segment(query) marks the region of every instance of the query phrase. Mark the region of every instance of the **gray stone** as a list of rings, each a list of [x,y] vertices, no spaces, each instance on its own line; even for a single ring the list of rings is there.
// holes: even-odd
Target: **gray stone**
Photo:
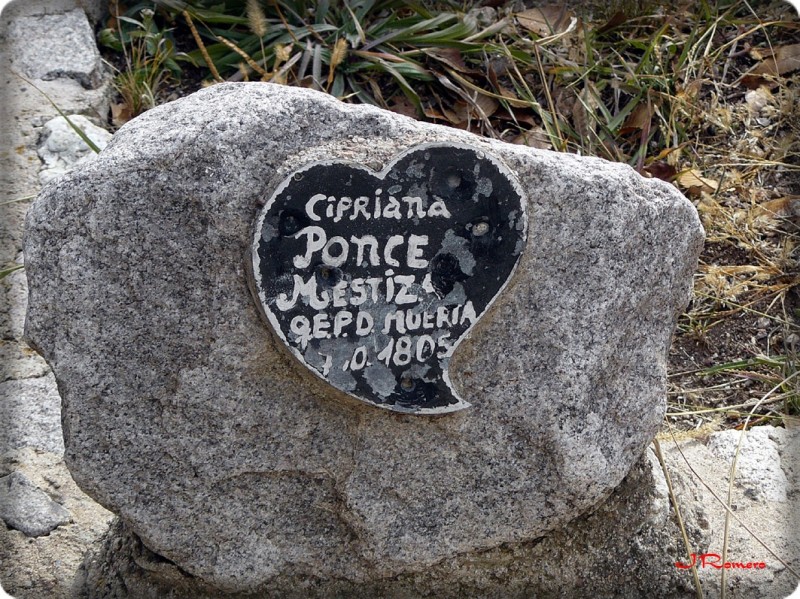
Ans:
[[[392,578],[362,582],[287,575],[275,578],[264,588],[248,593],[224,594],[147,549],[135,533],[117,520],[102,543],[89,553],[76,581],[76,597],[207,599],[350,597],[378,597],[413,599],[420,597],[455,598],[559,597],[676,598],[697,598],[691,571],[674,567],[676,562],[688,563],[687,553],[710,554],[711,562],[722,552],[725,511],[714,496],[727,496],[726,471],[703,443],[686,439],[675,444],[669,435],[660,442],[664,460],[687,533],[690,549],[686,548],[672,508],[668,517],[667,491],[664,471],[651,452],[636,464],[621,485],[596,510],[539,539],[454,557],[418,573],[402,574]],[[797,588],[796,576],[779,562],[776,555],[791,563],[800,552],[800,536],[795,525],[800,515],[800,496],[796,478],[786,502],[748,501],[745,490],[735,485],[731,502],[737,518],[731,521],[728,539],[728,561],[766,563],[766,568],[726,570],[726,588],[728,597],[784,599]],[[796,472],[800,430],[775,429],[782,452],[782,466]],[[712,566],[698,567],[699,582],[705,597],[721,597],[721,570]],[[755,534],[746,533],[739,521],[749,526]]]
[[[656,460],[642,458],[604,504],[595,511],[538,540],[496,547],[472,554],[454,556],[420,573],[407,573],[391,578],[367,581],[331,580],[288,574],[277,578],[264,588],[248,593],[224,594],[197,579],[188,576],[173,564],[150,552],[131,529],[118,521],[111,527],[102,545],[87,556],[79,597],[105,597],[147,599],[165,597],[176,599],[306,599],[334,597],[412,599],[431,597],[439,599],[553,598],[595,597],[681,599],[695,597],[690,571],[675,569],[674,562],[685,554],[674,519],[653,518],[652,506],[669,509],[668,501],[663,493],[664,475]],[[701,546],[707,543],[708,530],[695,530],[690,537],[693,544]]]
[[[734,456],[738,454],[736,461],[736,483],[745,489],[745,494],[755,500],[765,500],[783,502],[787,501],[788,480],[783,470],[776,437],[783,437],[786,431],[766,425],[753,428],[746,432],[731,430],[721,431],[710,436],[708,447],[712,453],[726,462],[728,468],[731,467]]]
[[[0,517],[8,526],[21,532],[30,537],[36,537],[46,535],[59,526],[70,522],[70,514],[64,507],[54,501],[45,493],[38,488],[23,474],[19,472],[14,472],[0,479]]]
[[[60,14],[50,14],[26,16],[12,20],[8,27],[8,35],[11,43],[17,49],[12,59],[12,70],[28,78],[46,80],[69,78],[76,80],[86,89],[98,88],[101,83],[103,67],[92,29],[83,10],[76,9]]]
[[[53,375],[49,375],[39,378],[16,380],[10,380],[0,383],[0,442],[0,454],[10,450],[26,447],[31,447],[57,454],[65,452],[61,429],[61,402]]]
[[[41,183],[44,184],[62,175],[78,163],[94,158],[96,154],[77,133],[64,117],[60,116],[49,121],[44,125],[38,153],[43,163],[39,176]],[[101,151],[112,137],[111,133],[95,125],[85,117],[80,115],[70,115],[69,119],[75,127],[79,128]]]
[[[0,340],[0,383],[11,379],[25,379],[42,377],[50,373],[49,368],[43,359],[23,342]]]
[[[0,476],[15,472],[23,473],[32,483],[69,512],[69,526],[60,526],[45,536],[29,537],[0,523],[0,554],[2,558],[2,583],[4,590],[17,599],[74,599],[77,595],[72,589],[73,581],[86,554],[106,531],[113,516],[81,492],[72,479],[61,456],[47,452],[26,448],[0,456]]]
[[[0,282],[0,383],[12,379],[35,378],[51,373],[45,361],[22,340],[28,289],[24,270],[17,270]],[[16,263],[23,263],[21,250],[17,257]],[[0,414],[4,413],[5,407],[0,407]],[[0,399],[4,396],[0,387]],[[4,434],[0,429],[0,440]],[[0,215],[1,219],[7,215]],[[53,380],[52,387],[56,385]]]
[[[670,185],[641,178],[628,166],[499,143],[363,106],[349,106],[316,92],[266,84],[227,84],[213,87],[153,110],[123,127],[98,157],[48,185],[27,214],[25,252],[30,291],[26,335],[53,368],[64,400],[63,420],[67,463],[81,488],[124,519],[148,549],[222,590],[254,589],[282,576],[363,581],[424,572],[433,565],[538,538],[596,506],[621,482],[660,426],[665,406],[666,352],[677,315],[686,303],[703,234],[694,207]],[[288,172],[312,160],[350,160],[378,169],[403,150],[425,142],[462,142],[491,153],[515,172],[529,200],[528,243],[512,281],[457,350],[450,365],[452,383],[473,407],[441,418],[398,415],[358,403],[311,376],[276,342],[248,289],[247,260],[258,208]]]
[[[9,338],[17,340],[22,338],[24,331],[24,324],[27,299],[27,281],[23,269],[20,269],[7,276],[4,280],[7,286],[7,292],[6,297],[10,305],[7,309],[5,315],[8,319],[9,329]],[[20,252],[16,256],[15,265],[24,265],[22,253]]]
[[[720,562],[723,549],[727,546],[727,562],[762,563],[767,567],[754,569],[738,568],[726,569],[725,585],[729,597],[751,597],[783,599],[797,588],[796,561],[800,551],[800,533],[796,524],[800,519],[800,496],[797,476],[800,445],[800,429],[793,427],[780,429],[767,426],[751,429],[746,436],[778,448],[779,460],[776,466],[785,471],[790,485],[785,498],[775,493],[776,500],[754,494],[752,486],[742,484],[739,476],[731,490],[730,504],[733,514],[726,525],[726,511],[722,504],[728,500],[729,487],[730,457],[720,459],[714,440],[720,433],[712,434],[707,444],[685,439],[676,443],[673,438],[662,440],[662,451],[671,474],[673,487],[690,536],[696,538],[691,543],[691,551]],[[699,561],[698,574],[705,597],[721,597],[721,569]],[[730,439],[731,434],[722,434],[723,444],[732,450],[739,441]],[[688,562],[686,549],[675,555],[675,561]],[[764,454],[765,459],[775,460],[777,456]],[[738,435],[740,431],[729,431]]]
[[[108,0],[14,0],[10,1],[2,0],[0,4],[2,8],[2,19],[10,21],[21,16],[44,15],[59,15],[79,8],[84,11],[93,25],[108,15]]]

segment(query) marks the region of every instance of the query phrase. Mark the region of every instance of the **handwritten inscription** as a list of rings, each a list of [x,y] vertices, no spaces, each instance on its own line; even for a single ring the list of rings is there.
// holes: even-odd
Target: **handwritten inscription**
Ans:
[[[464,146],[427,144],[400,155],[380,174],[353,163],[336,162],[314,163],[297,170],[283,182],[266,203],[257,223],[253,252],[255,287],[264,313],[277,334],[306,367],[342,391],[377,406],[408,413],[443,413],[469,406],[452,388],[446,368],[454,350],[509,279],[524,247],[527,223],[522,193],[505,167],[485,152]]]

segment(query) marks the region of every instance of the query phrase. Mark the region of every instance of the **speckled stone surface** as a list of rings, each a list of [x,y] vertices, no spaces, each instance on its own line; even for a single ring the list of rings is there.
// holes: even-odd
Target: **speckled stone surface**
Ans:
[[[93,157],[94,153],[72,127],[73,125],[79,128],[101,150],[108,142],[112,135],[107,131],[95,125],[85,117],[78,115],[70,115],[71,126],[64,116],[57,117],[44,124],[42,134],[43,138],[38,149],[38,154],[44,166],[40,171],[39,178],[43,184],[61,176],[78,162]]]
[[[417,571],[460,555],[536,538],[581,515],[609,495],[639,458],[661,422],[665,400],[666,352],[677,315],[687,300],[703,233],[693,206],[668,184],[639,177],[628,166],[499,143],[370,108],[346,105],[312,91],[262,84],[219,85],[151,111],[122,128],[97,158],[47,186],[28,212],[24,252],[30,292],[26,335],[53,368],[62,397],[66,460],[77,483],[96,500],[121,516],[149,549],[227,592],[254,589],[281,575],[366,581]],[[458,142],[491,152],[515,173],[528,198],[528,243],[512,281],[451,358],[451,381],[472,408],[439,417],[399,415],[361,404],[315,379],[274,339],[248,288],[247,264],[254,222],[261,205],[288,172],[309,161],[332,158],[357,161],[377,171],[397,153],[424,142]]]
[[[61,78],[73,78],[87,89],[96,88],[101,84],[103,64],[94,39],[94,34],[85,12],[81,9],[76,8],[61,14],[41,14],[25,16],[11,22],[7,32],[14,46],[19,49],[12,61],[13,69],[25,76],[33,79],[50,80]],[[45,53],[40,50],[43,43],[49,44],[49,51]]]
[[[26,447],[59,455],[63,454],[64,446],[61,432],[60,411],[61,403],[52,374],[39,377],[5,381],[0,383],[0,443],[0,454]]]
[[[54,501],[44,492],[37,487],[22,472],[14,472],[6,476],[0,478],[0,518],[8,527],[18,530],[29,537],[36,537],[46,535],[59,526],[68,523],[70,519],[69,512],[62,506]]]

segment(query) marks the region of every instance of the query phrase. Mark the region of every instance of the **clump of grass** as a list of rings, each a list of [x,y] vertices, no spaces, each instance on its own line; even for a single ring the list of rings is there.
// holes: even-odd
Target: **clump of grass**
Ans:
[[[783,20],[760,21],[743,0],[714,3],[702,2],[691,11],[642,0],[624,0],[598,11],[602,20],[560,8],[547,7],[515,13],[508,7],[487,12],[462,12],[463,6],[448,2],[427,3],[380,0],[344,3],[310,3],[299,0],[157,0],[158,5],[174,14],[189,12],[203,39],[191,56],[198,64],[206,64],[231,80],[257,78],[322,89],[342,99],[364,102],[511,141],[533,140],[557,149],[628,162],[640,171],[671,180],[695,167],[697,133],[707,126],[706,99],[722,102],[737,88],[750,63],[742,49],[753,44],[771,47],[759,37],[783,27]]]
[[[341,99],[351,99],[387,107],[403,96],[420,117],[424,112],[421,97],[425,95],[424,89],[437,80],[437,74],[428,67],[428,59],[436,54],[435,50],[457,49],[478,52],[482,49],[475,19],[460,13],[432,9],[422,3],[382,0],[367,2],[310,3],[288,0],[265,3],[253,0],[243,3],[236,0],[183,2],[179,0],[159,0],[159,5],[173,11],[186,11],[199,26],[207,56],[200,49],[190,54],[199,64],[213,65],[219,72],[233,80],[256,78],[294,84],[324,90]]]
[[[127,120],[140,114],[156,105],[159,90],[163,84],[171,78],[179,79],[182,70],[176,60],[187,57],[177,52],[169,30],[159,26],[156,22],[152,8],[136,5],[124,15],[117,13],[111,19],[112,27],[105,28],[99,34],[99,41],[104,45],[122,54],[125,61],[125,67],[117,72],[113,79],[113,84],[120,96],[126,112],[120,120]],[[114,4],[118,11],[119,6]]]

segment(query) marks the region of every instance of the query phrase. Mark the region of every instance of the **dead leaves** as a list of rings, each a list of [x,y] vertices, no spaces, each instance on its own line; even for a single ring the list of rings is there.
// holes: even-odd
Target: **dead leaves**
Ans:
[[[430,118],[444,120],[457,127],[471,130],[470,122],[484,121],[494,114],[499,106],[498,102],[491,98],[486,96],[477,95],[476,97],[468,102],[465,100],[458,100],[450,106],[442,104],[438,110],[434,109],[426,109],[424,114]]]
[[[773,88],[778,84],[776,78],[800,69],[800,44],[793,44],[777,47],[772,51],[760,49],[750,51],[754,58],[762,61],[742,77],[741,81],[744,86],[754,90],[763,84]]]
[[[758,205],[753,210],[754,217],[764,217],[769,219],[796,218],[800,218],[800,196],[787,196],[764,202]]]
[[[127,103],[121,102],[119,103],[112,103],[110,107],[111,111],[111,115],[112,125],[116,127],[120,127],[134,117],[131,107]]]
[[[626,120],[619,132],[620,135],[625,135],[639,131],[649,131],[651,126],[652,119],[654,115],[654,107],[651,102],[646,101],[637,105]]]
[[[613,14],[607,22],[596,30],[596,34],[600,35],[604,34],[611,30],[615,29],[628,21],[628,17],[623,11],[618,11]]]
[[[452,48],[432,48],[423,50],[424,54],[442,63],[452,69],[461,73],[475,74],[480,72],[475,69],[469,68],[465,62],[462,54],[458,49]]]
[[[548,150],[552,149],[552,145],[549,136],[543,128],[539,127],[533,127],[530,129],[522,132],[512,140],[512,143],[520,145],[524,145],[538,149],[543,149]]]
[[[679,173],[676,177],[675,181],[679,187],[685,191],[688,195],[699,196],[703,192],[712,194],[718,191],[719,187],[719,183],[712,179],[703,176],[701,172],[697,169],[689,169]]]
[[[524,28],[542,38],[563,33],[568,30],[574,17],[573,13],[567,10],[565,6],[561,5],[548,5],[542,7],[529,9],[516,14],[517,21]]]
[[[578,94],[571,111],[573,123],[576,132],[580,135],[582,139],[588,139],[590,135],[596,132],[597,124],[594,114],[599,106],[599,94],[595,86],[591,81],[587,80],[584,85],[584,89]]]
[[[657,178],[667,182],[672,182],[677,174],[677,171],[675,167],[664,160],[656,160],[644,167],[643,172],[651,177]]]

